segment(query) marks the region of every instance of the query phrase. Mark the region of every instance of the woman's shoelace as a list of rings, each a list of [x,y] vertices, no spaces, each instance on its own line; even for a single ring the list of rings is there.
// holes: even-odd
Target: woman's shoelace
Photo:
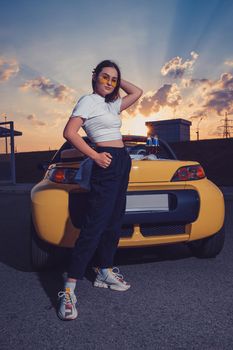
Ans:
[[[123,275],[119,273],[121,272],[120,271],[118,267],[113,267],[112,270],[112,272],[117,279],[124,281]]]
[[[65,291],[61,291],[58,293],[58,297],[61,298],[63,298],[64,296],[63,302],[66,304],[70,304],[72,303],[71,294],[71,293]]]

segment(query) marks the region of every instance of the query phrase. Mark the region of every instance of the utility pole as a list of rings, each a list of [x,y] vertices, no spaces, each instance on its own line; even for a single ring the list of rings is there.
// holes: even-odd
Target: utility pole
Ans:
[[[220,121],[224,121],[224,124],[220,126],[220,128],[223,127],[223,138],[230,138],[230,129],[233,128],[233,126],[228,124],[233,121],[232,119],[228,119],[228,116],[226,111],[225,113],[225,118],[220,120]]]

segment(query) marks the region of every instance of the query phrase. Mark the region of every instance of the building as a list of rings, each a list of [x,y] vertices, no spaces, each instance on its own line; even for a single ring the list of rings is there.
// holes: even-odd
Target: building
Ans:
[[[148,128],[148,135],[152,135],[153,136],[155,135],[164,140],[168,142],[190,141],[190,127],[192,123],[189,121],[184,119],[178,118],[180,119],[176,119],[157,121],[153,121],[147,122],[145,123]]]

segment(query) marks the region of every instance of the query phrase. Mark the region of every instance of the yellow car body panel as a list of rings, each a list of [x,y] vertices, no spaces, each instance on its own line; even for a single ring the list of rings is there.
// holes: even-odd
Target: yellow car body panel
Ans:
[[[192,162],[173,160],[142,161],[134,160],[133,159],[128,188],[128,192],[133,191],[179,190],[190,189],[197,191],[200,198],[200,209],[199,214],[195,222],[186,225],[184,234],[165,235],[144,237],[141,233],[139,225],[135,222],[134,227],[134,231],[131,237],[121,238],[119,243],[119,247],[135,247],[156,245],[195,240],[212,235],[220,230],[224,222],[224,201],[222,193],[213,183],[206,178],[200,180],[188,181],[171,182],[171,178],[179,167],[190,165],[196,165],[198,162]],[[33,188],[31,192],[32,214],[33,222],[37,233],[40,238],[52,244],[64,247],[72,247],[78,237],[80,230],[73,225],[69,213],[69,194],[75,192],[86,191],[81,189],[79,185],[75,184],[60,184],[52,182],[45,178]],[[77,163],[66,163],[65,167],[78,168]],[[64,164],[57,164],[56,166],[64,167]]]
[[[140,182],[138,183],[159,182],[170,182],[171,178],[179,167],[186,165],[186,162],[177,160],[164,160],[161,159],[154,161],[143,160],[145,161],[137,160],[133,160],[131,169],[130,174],[129,183]],[[155,164],[152,165],[153,162],[156,162],[156,174],[153,173],[153,167]],[[198,164],[195,162],[191,162],[191,161],[187,164],[192,165]]]
[[[186,189],[194,189],[198,192],[200,199],[200,208],[199,215],[196,221],[191,224],[190,231],[190,240],[195,240],[203,238],[209,236],[211,232],[215,233],[219,231],[222,227],[224,223],[225,211],[225,206],[223,194],[217,186],[207,179],[195,181],[190,181],[186,183]]]

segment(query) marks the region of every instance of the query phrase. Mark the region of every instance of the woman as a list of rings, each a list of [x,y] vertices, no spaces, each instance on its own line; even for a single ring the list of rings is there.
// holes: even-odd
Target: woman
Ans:
[[[64,287],[64,291],[59,292],[60,304],[58,315],[63,320],[75,319],[78,313],[75,305],[77,301],[74,291],[78,280],[83,278],[87,266],[94,256],[97,275],[93,286],[122,291],[127,290],[130,286],[113,266],[113,259],[119,242],[121,226],[125,210],[126,195],[131,165],[131,159],[124,145],[120,131],[121,123],[119,114],[139,99],[142,94],[141,89],[122,79],[119,67],[112,61],[106,60],[99,63],[93,71],[92,80],[93,93],[81,97],[75,107],[65,127],[63,135],[76,148],[93,160],[93,164],[90,182],[90,191],[88,195],[88,208],[85,218],[85,222],[81,228],[79,237],[73,249],[68,274]],[[95,144],[95,150],[89,146],[78,133],[77,133],[82,126],[88,136]],[[120,87],[127,94],[120,99],[119,92]]]

